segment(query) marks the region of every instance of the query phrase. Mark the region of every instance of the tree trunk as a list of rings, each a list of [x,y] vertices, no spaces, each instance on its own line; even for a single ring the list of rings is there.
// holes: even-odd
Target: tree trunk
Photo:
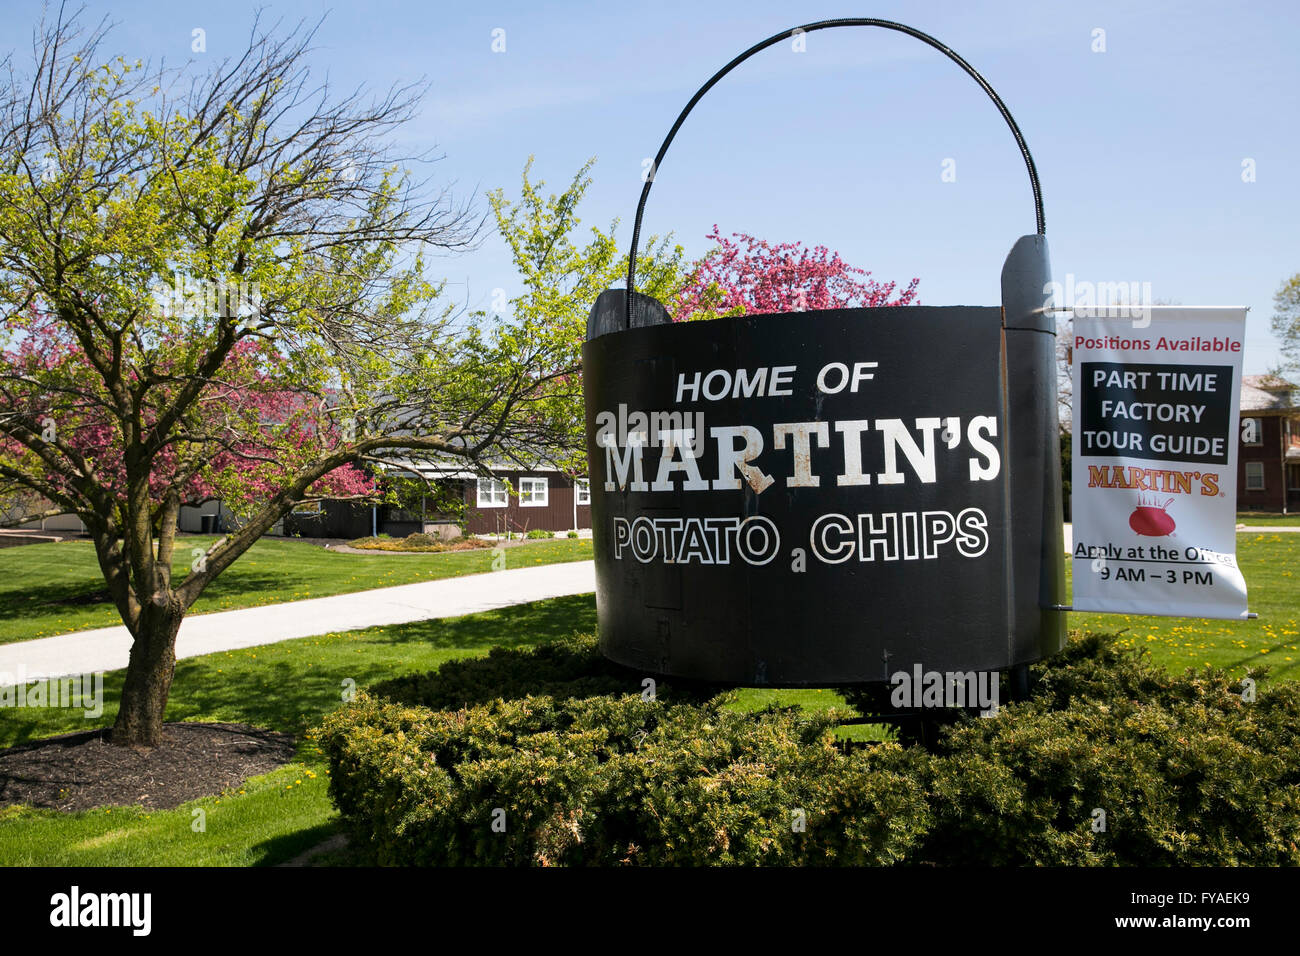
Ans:
[[[139,627],[132,646],[118,713],[111,735],[111,743],[121,746],[154,747],[161,743],[164,717],[175,667],[175,642],[185,608],[174,598],[163,605],[150,605],[142,608]]]

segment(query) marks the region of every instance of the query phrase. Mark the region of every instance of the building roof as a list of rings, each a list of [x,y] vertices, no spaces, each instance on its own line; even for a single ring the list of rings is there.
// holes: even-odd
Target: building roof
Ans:
[[[1292,400],[1292,393],[1298,386],[1276,375],[1267,374],[1246,376],[1243,378],[1240,398],[1240,409],[1243,414],[1249,412],[1284,411],[1295,407]]]
[[[434,458],[416,459],[405,457],[386,457],[378,466],[385,471],[415,475],[431,480],[446,479],[471,479],[488,476],[486,471],[477,471],[468,462]],[[522,462],[490,461],[482,464],[493,473],[512,472],[543,474],[567,474],[554,464],[540,461],[530,463]]]

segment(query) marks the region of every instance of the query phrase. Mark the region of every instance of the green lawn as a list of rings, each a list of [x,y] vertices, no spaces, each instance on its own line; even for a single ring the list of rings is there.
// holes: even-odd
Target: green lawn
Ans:
[[[194,614],[291,601],[482,572],[492,570],[493,555],[490,549],[430,554],[344,554],[292,539],[267,537],[260,540],[205,590],[190,612]],[[0,549],[0,644],[121,623],[115,608],[108,602],[91,543],[81,540]],[[506,568],[591,559],[591,540],[565,538],[523,543],[503,549]],[[185,536],[178,541],[173,564],[177,580],[189,572],[193,549],[206,549],[215,539],[211,537]]]
[[[192,802],[170,812],[120,808],[73,813],[16,808],[0,809],[0,865],[252,865],[281,863],[322,840],[331,832],[335,811],[327,796],[326,768],[312,743],[301,736],[319,717],[339,706],[347,679],[362,687],[402,673],[428,671],[453,658],[486,654],[491,646],[517,646],[595,630],[594,595],[539,602],[471,616],[330,634],[178,661],[167,719],[243,722],[293,733],[301,738],[296,762],[250,781],[240,790]],[[0,747],[52,734],[88,729],[79,711],[36,709],[0,711]],[[105,712],[97,724],[112,724],[124,672],[120,671],[105,675]],[[192,810],[200,806],[206,811],[206,833],[191,831]]]
[[[596,629],[594,595],[556,599],[464,617],[336,633],[178,661],[167,719],[243,722],[293,733],[301,738],[295,763],[251,780],[239,789],[163,812],[120,807],[75,813],[14,808],[0,809],[0,865],[266,865],[284,862],[331,834],[336,813],[327,796],[327,771],[312,742],[301,737],[321,716],[339,706],[346,679],[362,687],[399,674],[432,670],[451,658],[485,655],[492,646],[524,646]],[[0,711],[0,748],[48,735],[87,729],[79,711],[45,709]],[[744,691],[737,707],[760,708],[774,701],[820,709],[845,703],[831,690],[776,691],[752,689]],[[105,675],[105,710],[97,725],[112,724],[123,675],[120,671]],[[878,734],[880,728],[855,724],[844,735],[861,739]],[[206,812],[206,832],[191,831],[192,811],[200,806]]]
[[[1154,659],[1174,669],[1209,664],[1239,672],[1248,666],[1269,665],[1271,678],[1300,678],[1300,557],[1300,533],[1244,533],[1237,535],[1238,559],[1247,583],[1249,608],[1260,616],[1250,621],[1216,620],[1110,614],[1070,613],[1069,627],[1090,631],[1124,631],[1123,642],[1149,649]]]
[[[1237,512],[1237,523],[1249,526],[1269,526],[1300,527],[1300,514],[1292,513],[1288,514],[1257,512]]]
[[[0,810],[0,865],[262,865],[285,861],[332,834],[336,815],[328,799],[326,770],[311,741],[300,738],[323,714],[337,707],[348,678],[363,686],[407,672],[424,672],[454,658],[485,654],[491,646],[522,646],[596,629],[594,597],[586,594],[465,617],[332,634],[179,661],[167,719],[245,722],[297,734],[301,741],[295,762],[227,794],[199,800],[169,812],[115,808],[71,814],[16,808]],[[1209,662],[1236,670],[1263,662],[1273,666],[1273,678],[1295,678],[1300,615],[1292,573],[1300,564],[1300,536],[1285,534],[1239,535],[1240,556],[1259,621],[1240,622],[1071,614],[1070,627],[1125,632],[1126,641],[1148,648],[1157,660],[1177,669]],[[48,735],[86,728],[78,712],[51,710],[0,711],[0,747]],[[737,706],[749,708],[776,702],[819,709],[844,703],[834,691],[747,689]],[[112,722],[123,674],[106,675],[104,725]],[[861,739],[879,736],[879,727],[854,724],[843,735]],[[193,808],[206,809],[206,833],[191,831]]]

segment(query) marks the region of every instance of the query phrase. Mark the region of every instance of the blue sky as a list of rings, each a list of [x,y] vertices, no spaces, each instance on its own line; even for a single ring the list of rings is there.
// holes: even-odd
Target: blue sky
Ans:
[[[445,156],[431,172],[462,195],[516,185],[528,155],[536,155],[534,174],[559,189],[589,156],[599,158],[582,216],[588,225],[620,218],[620,241],[628,241],[643,168],[686,100],[713,71],[756,41],[799,23],[849,14],[895,19],[932,33],[970,61],[1002,95],[1028,140],[1042,179],[1054,277],[1079,282],[1149,282],[1153,298],[1185,305],[1248,305],[1247,372],[1264,372],[1278,357],[1269,328],[1273,293],[1284,278],[1300,270],[1300,126],[1294,119],[1300,80],[1300,6],[1287,2],[1236,3],[888,2],[549,3],[297,2],[267,2],[267,17],[324,19],[312,64],[341,88],[426,78],[433,82],[424,110],[405,135]],[[1017,237],[1035,230],[1030,186],[1012,137],[981,90],[941,54],[910,38],[880,30],[846,29],[810,34],[803,54],[781,43],[738,68],[697,106],[658,173],[644,220],[647,232],[673,232],[692,255],[704,253],[710,227],[829,246],[879,279],[919,278],[923,303],[997,305],[1000,263]],[[112,0],[88,5],[118,22],[109,44],[115,52],[174,63],[234,54],[246,36],[254,5]],[[492,237],[478,250],[434,263],[471,306],[486,308],[495,287],[515,293],[518,284],[501,243]],[[12,5],[0,29],[0,47],[25,49],[38,4]],[[191,29],[206,30],[207,54],[190,54]],[[492,52],[492,32],[505,30],[506,52]],[[940,179],[946,159],[955,160],[956,182]],[[1245,159],[1255,160],[1255,182],[1241,179]],[[1092,51],[1097,28],[1105,31],[1105,53]]]

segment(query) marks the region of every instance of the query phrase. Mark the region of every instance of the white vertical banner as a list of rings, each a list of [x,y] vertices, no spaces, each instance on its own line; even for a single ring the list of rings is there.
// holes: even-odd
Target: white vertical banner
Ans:
[[[1239,411],[1245,308],[1144,307],[1141,319],[1100,317],[1076,309],[1072,335],[1073,416],[1072,509],[1073,607],[1078,610],[1214,618],[1246,618],[1246,586],[1236,559],[1236,489]]]

